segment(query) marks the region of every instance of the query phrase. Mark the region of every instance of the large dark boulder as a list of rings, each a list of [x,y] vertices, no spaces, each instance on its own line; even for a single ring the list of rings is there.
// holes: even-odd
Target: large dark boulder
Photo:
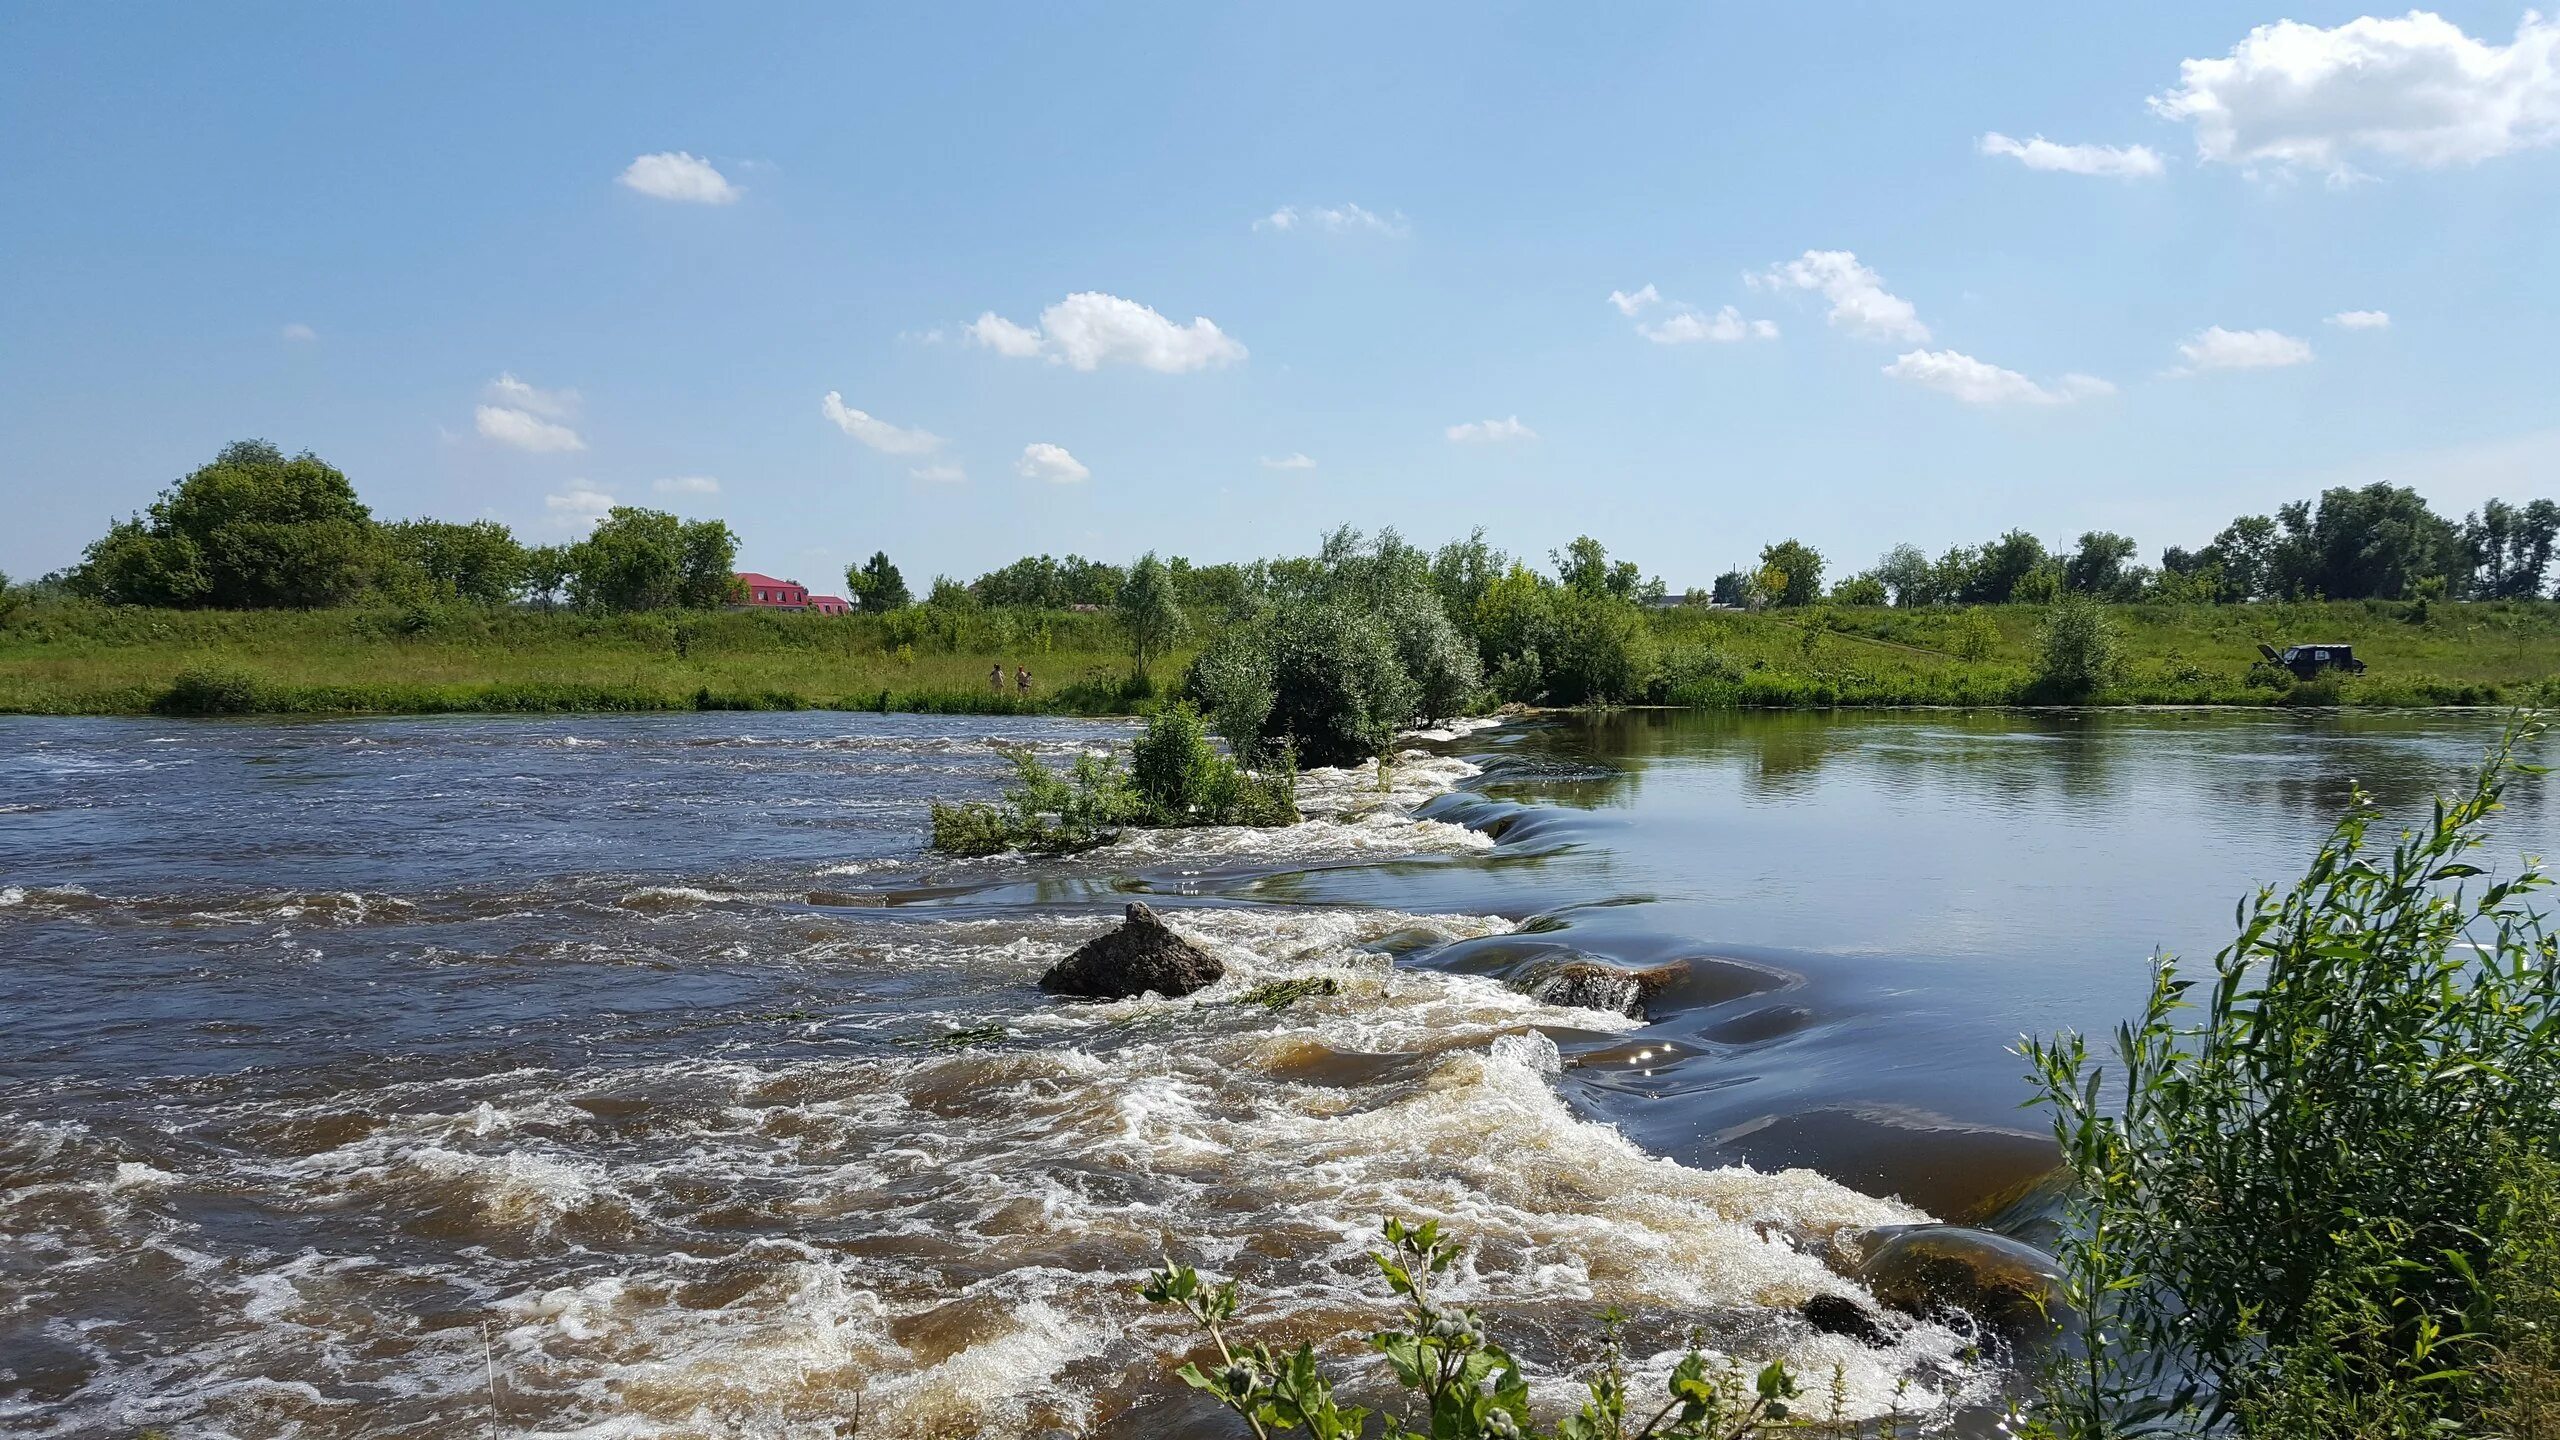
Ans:
[[[1798,1313],[1818,1332],[1849,1337],[1871,1347],[1885,1347],[1891,1343],[1891,1337],[1875,1315],[1854,1298],[1833,1294],[1818,1294],[1800,1303]]]
[[[1177,998],[1212,984],[1223,977],[1223,966],[1214,956],[1172,932],[1144,902],[1130,902],[1123,925],[1084,944],[1041,976],[1039,984],[1044,991],[1077,998],[1124,999],[1150,992]]]
[[[1687,967],[1679,961],[1635,971],[1588,960],[1575,960],[1534,975],[1523,988],[1536,1000],[1552,1005],[1609,1011],[1639,1019],[1646,1018],[1646,1004],[1686,975]]]

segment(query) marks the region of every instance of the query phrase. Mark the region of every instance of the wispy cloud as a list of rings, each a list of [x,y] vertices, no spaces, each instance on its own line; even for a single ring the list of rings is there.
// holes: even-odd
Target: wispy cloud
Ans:
[[[1264,456],[1260,462],[1263,468],[1282,471],[1297,470],[1310,470],[1317,467],[1317,462],[1302,452],[1294,452],[1284,456]]]
[[[2233,331],[2217,325],[2209,327],[2176,347],[2185,364],[2168,372],[2174,376],[2206,371],[2281,368],[2310,362],[2315,357],[2308,341],[2270,329]]]
[[[1540,437],[1515,414],[1506,418],[1454,424],[1446,427],[1445,436],[1451,443],[1498,443],[1533,440]]]
[[[823,415],[847,434],[873,450],[893,455],[924,455],[937,450],[944,442],[943,438],[927,431],[900,427],[844,404],[839,392],[830,391],[823,397],[821,407]]]
[[[1684,306],[1659,321],[1639,322],[1635,328],[1642,337],[1657,344],[1670,345],[1703,342],[1729,343],[1747,340],[1776,339],[1779,333],[1775,323],[1765,319],[1745,319],[1732,305],[1725,305],[1712,315]]]
[[[2338,328],[2352,330],[2379,330],[2388,329],[2392,322],[2389,314],[2381,310],[2347,310],[2328,316],[2325,323]]]
[[[637,156],[620,175],[617,183],[641,194],[673,202],[722,205],[734,202],[744,193],[707,160],[685,152],[664,152]]]
[[[1982,155],[2016,159],[2027,168],[2042,171],[2121,178],[2152,178],[2165,173],[2165,165],[2160,154],[2142,145],[2116,146],[2093,144],[2062,144],[2037,136],[2022,142],[1995,131],[1980,136],[1977,148]]]
[[[279,332],[281,339],[290,342],[308,343],[316,341],[318,337],[316,330],[308,324],[296,322],[284,325]]]
[[[1877,271],[1859,262],[1853,251],[1807,251],[1801,256],[1745,278],[1756,288],[1818,292],[1830,302],[1829,324],[1870,339],[1924,342],[1930,338],[1929,328],[1918,320],[1914,305],[1889,291]]]
[[[613,497],[582,480],[572,480],[565,492],[546,496],[544,502],[546,509],[556,523],[573,530],[585,530],[605,518],[616,503]]]
[[[1285,205],[1254,222],[1253,229],[1285,232],[1302,229],[1318,229],[1332,233],[1369,233],[1387,236],[1402,236],[1409,233],[1410,225],[1401,212],[1381,215],[1355,203],[1346,202],[1340,205],[1304,207]]]
[[[1966,403],[1983,406],[2014,404],[2052,406],[2115,393],[2116,386],[2100,378],[2074,372],[2047,386],[2025,375],[1952,350],[1908,352],[1882,368],[1886,376],[1944,393]]]
[[[587,448],[582,438],[571,428],[518,409],[483,404],[475,407],[475,430],[482,438],[532,453],[559,453],[581,451]]]
[[[922,481],[944,484],[964,482],[967,478],[965,469],[959,465],[944,463],[919,467],[909,471],[911,478]]]
[[[653,489],[659,494],[686,494],[713,495],[721,492],[720,482],[714,477],[699,475],[662,478],[653,482]]]

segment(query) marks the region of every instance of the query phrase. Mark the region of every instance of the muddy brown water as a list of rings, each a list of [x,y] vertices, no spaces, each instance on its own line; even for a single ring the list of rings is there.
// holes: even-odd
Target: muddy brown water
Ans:
[[[1691,1329],[1736,1358],[1785,1353],[1871,1414],[1899,1401],[1969,1429],[2012,1379],[1945,1324],[1910,1324],[1884,1349],[1810,1331],[1793,1306],[1853,1288],[1824,1259],[1847,1233],[1932,1216],[2020,1227],[2051,1157],[2010,1048],[2021,1031],[2109,1026],[2139,1000],[2155,947],[2208,956],[2249,888],[2292,874],[2357,785],[2409,816],[2495,738],[2495,716],[2338,717],[2215,714],[1625,714],[1421,737],[1390,772],[1309,776],[1312,821],[1286,831],[1145,835],[1073,860],[937,862],[919,850],[929,798],[994,793],[1013,742],[1061,757],[1128,738],[1114,723],[799,714],[258,723],[0,720],[0,1428],[37,1435],[370,1436],[835,1436],[858,1411],[863,1436],[1226,1434],[1170,1375],[1197,1345],[1132,1289],[1164,1252],[1246,1281],[1249,1327],[1276,1341],[1314,1340],[1363,1375],[1358,1337],[1389,1317],[1363,1254],[1384,1214],[1442,1216],[1476,1247],[1451,1278],[1561,1400],[1608,1304],[1664,1349]],[[1030,982],[1135,894],[1227,961],[1230,979],[1185,1001],[1058,1005]],[[1641,1020],[1541,1003],[1525,990],[1561,963],[1678,967]],[[2546,847],[2555,817],[2532,781],[2503,818],[2498,857]],[[1275,1013],[1232,1003],[1252,983],[1325,974],[1339,989]]]

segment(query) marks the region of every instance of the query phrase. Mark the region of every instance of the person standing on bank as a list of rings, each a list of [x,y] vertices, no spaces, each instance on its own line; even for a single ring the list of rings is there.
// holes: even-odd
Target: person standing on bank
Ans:
[[[992,691],[1000,697],[1004,691],[1004,672],[1000,660],[992,666],[990,674],[990,682]]]
[[[1031,690],[1031,675],[1026,666],[1017,665],[1015,680],[1017,695],[1028,696]]]

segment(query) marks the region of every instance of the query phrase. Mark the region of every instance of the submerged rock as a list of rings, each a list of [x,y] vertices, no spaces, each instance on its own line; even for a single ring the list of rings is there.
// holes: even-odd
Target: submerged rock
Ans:
[[[1152,992],[1169,997],[1185,996],[1223,978],[1223,966],[1215,957],[1170,930],[1144,902],[1130,902],[1123,925],[1088,942],[1043,974],[1038,983],[1044,991],[1078,998],[1125,999]]]
[[[1858,1274],[1878,1300],[1920,1317],[1955,1308],[2012,1332],[2053,1329],[2062,1317],[2056,1262],[2036,1247],[1990,1232],[1952,1225],[1925,1225],[1877,1232]]]
[[[1631,971],[1588,960],[1575,960],[1536,976],[1525,987],[1530,996],[1546,1004],[1609,1011],[1639,1019],[1645,1018],[1645,1004],[1687,974],[1685,964],[1675,963]]]
[[[1820,1294],[1808,1298],[1797,1307],[1799,1315],[1819,1332],[1850,1337],[1870,1347],[1882,1347],[1890,1344],[1890,1338],[1877,1317],[1856,1299],[1836,1294]]]

